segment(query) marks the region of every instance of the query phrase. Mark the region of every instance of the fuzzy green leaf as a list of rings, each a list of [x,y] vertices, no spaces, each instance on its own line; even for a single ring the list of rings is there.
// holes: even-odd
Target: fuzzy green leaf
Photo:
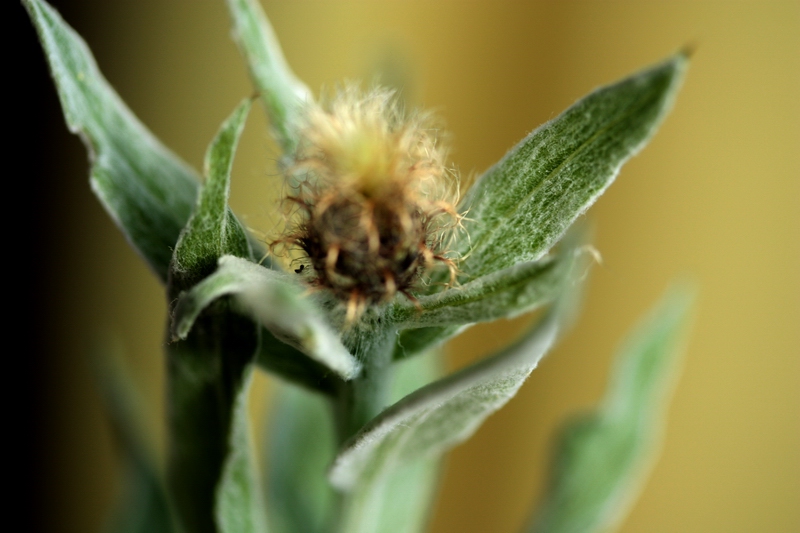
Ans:
[[[461,269],[471,279],[525,262],[538,260],[554,245],[565,231],[604,191],[616,176],[624,162],[640,150],[654,133],[672,104],[687,64],[687,56],[681,53],[663,63],[609,86],[597,90],[576,103],[554,120],[541,126],[525,138],[481,177],[465,196],[458,209],[469,212],[465,225],[470,238],[464,245]]]
[[[171,266],[171,283],[175,282],[177,277],[181,279],[179,288],[190,287],[215,270],[218,259],[223,255],[230,254],[241,257],[252,258],[246,233],[227,207],[230,188],[230,177],[235,151],[248,113],[251,106],[250,100],[244,100],[223,124],[209,147],[204,163],[207,180],[200,193],[197,206],[189,220],[178,241]]]
[[[325,476],[326,470],[333,458],[335,447],[334,429],[330,417],[330,409],[324,397],[290,386],[281,386],[276,399],[277,404],[270,423],[267,482],[267,500],[270,529],[272,533],[323,533],[331,517],[335,495]]]
[[[101,74],[87,45],[63,20],[55,10],[41,0],[23,0],[38,33],[57,87],[67,125],[72,132],[81,136],[90,154],[92,188],[113,220],[162,281],[166,281],[172,250],[194,206],[198,183],[195,173],[157,140],[136,118]]]
[[[251,78],[267,111],[273,131],[285,152],[292,152],[296,143],[294,128],[300,108],[303,103],[311,100],[311,94],[307,87],[295,77],[285,60],[275,35],[259,3],[255,0],[226,0],[233,22],[233,31],[234,37],[248,65]]]
[[[569,250],[557,257],[549,258],[533,263],[520,263],[501,271],[480,277],[463,285],[451,288],[436,294],[422,297],[416,303],[404,302],[396,307],[393,318],[401,328],[406,328],[460,325],[513,317],[541,306],[555,299],[563,283],[564,277],[571,268],[574,250]]]
[[[337,525],[333,531],[342,533],[418,533],[425,530],[425,525],[429,517],[439,477],[440,456],[412,458],[399,468],[390,461],[373,470],[374,475],[364,476],[354,488],[341,496]],[[396,365],[391,388],[391,398],[396,401],[436,379],[440,375],[441,353],[429,353],[423,356],[400,362]]]
[[[250,428],[247,400],[252,376],[252,365],[247,365],[243,382],[236,395],[233,411],[228,452],[223,468],[222,476],[216,490],[215,507],[216,522],[220,533],[266,533],[267,529],[263,494],[258,477]]]
[[[468,328],[471,325],[452,325],[448,326],[439,326],[408,329],[399,332],[393,356],[393,360],[401,360],[436,347]]]
[[[624,515],[642,483],[643,475],[651,463],[663,426],[667,395],[674,380],[680,337],[691,300],[688,290],[672,290],[631,337],[619,355],[605,398],[597,410],[568,425],[558,441],[553,472],[547,496],[537,519],[529,532],[534,533],[588,533],[611,530]]]
[[[299,285],[288,275],[271,270],[246,260],[231,256],[220,257],[218,270],[182,296],[176,306],[173,323],[173,338],[185,338],[199,313],[212,302],[222,296],[230,295],[242,310],[270,330],[275,336],[323,364],[344,379],[351,379],[359,373],[360,365],[342,344],[337,334],[326,322],[323,311],[305,293],[305,289]]]
[[[438,294],[423,296],[414,304],[406,302],[395,304],[390,316],[401,328],[394,355],[394,359],[402,359],[443,342],[474,323],[514,317],[554,301],[567,288],[572,293],[579,284],[578,275],[585,277],[588,267],[581,259],[589,257],[591,253],[584,253],[585,231],[573,231],[563,240],[557,252],[536,262],[518,264],[498,272],[486,275],[459,286],[444,290]]]
[[[519,342],[497,355],[420,389],[391,406],[369,423],[343,446],[331,470],[330,479],[339,488],[349,490],[361,483],[369,483],[371,478],[385,475],[410,460],[436,456],[469,437],[486,417],[501,407],[513,396],[553,342],[557,329],[557,318],[551,313]]]

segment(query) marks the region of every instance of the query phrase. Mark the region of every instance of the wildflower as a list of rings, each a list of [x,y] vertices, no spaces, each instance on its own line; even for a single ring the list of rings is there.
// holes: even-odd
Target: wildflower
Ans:
[[[430,115],[403,115],[391,91],[379,88],[363,94],[357,87],[345,87],[323,104],[308,104],[299,131],[299,142],[286,174],[296,184],[287,200],[294,206],[296,219],[287,232],[273,244],[284,243],[302,252],[300,272],[307,271],[310,284],[330,291],[339,301],[346,304],[348,322],[358,317],[368,305],[386,301],[400,292],[413,300],[411,291],[429,269],[440,263],[455,272],[454,264],[447,251],[448,239],[460,219],[454,207],[458,178],[444,163],[446,153],[438,139]]]

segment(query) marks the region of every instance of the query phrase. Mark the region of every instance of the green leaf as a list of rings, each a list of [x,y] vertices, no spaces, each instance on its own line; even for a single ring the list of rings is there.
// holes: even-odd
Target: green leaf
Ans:
[[[424,530],[429,517],[439,479],[441,456],[412,458],[398,467],[390,462],[371,476],[366,476],[352,489],[340,497],[339,521],[335,530],[342,533],[359,532],[382,533],[418,533]],[[391,388],[391,399],[398,400],[436,379],[441,373],[441,353],[430,352],[425,355],[404,361],[393,366],[395,370]]]
[[[329,396],[335,394],[342,382],[340,377],[334,373],[326,366],[293,347],[276,338],[269,330],[262,328],[261,333],[261,345],[256,357],[257,364],[266,371],[282,377],[290,382],[301,386],[311,391],[321,393]]]
[[[267,495],[268,515],[272,533],[323,533],[331,517],[335,495],[325,476],[326,470],[333,459],[335,448],[334,428],[330,416],[330,408],[324,397],[290,386],[280,386],[276,400],[277,402],[270,425],[267,481]]]
[[[403,328],[460,325],[512,317],[537,308],[555,299],[562,285],[564,277],[571,267],[575,250],[568,250],[556,258],[548,258],[537,262],[521,263],[497,272],[478,278],[463,285],[451,288],[436,294],[420,298],[416,304],[404,301],[396,307],[392,318]]]
[[[93,365],[110,418],[113,432],[121,452],[124,464],[123,489],[106,532],[111,533],[173,533],[172,517],[161,475],[156,464],[154,449],[150,440],[142,411],[142,399],[129,376],[122,359],[121,350],[116,343],[106,340],[96,347],[92,356]]]
[[[470,325],[452,325],[448,326],[439,326],[408,329],[399,332],[393,356],[393,360],[401,360],[436,347],[465,330]]]
[[[474,323],[518,316],[552,302],[560,295],[562,309],[567,303],[563,296],[568,292],[577,300],[576,287],[580,285],[579,276],[584,278],[590,266],[583,259],[594,256],[587,252],[586,231],[582,229],[572,230],[559,246],[558,251],[536,262],[521,263],[497,272],[483,276],[462,285],[444,290],[438,294],[423,296],[414,304],[404,302],[395,304],[390,315],[403,329],[398,338],[394,358],[402,359],[441,343]]]
[[[370,422],[344,445],[332,466],[330,478],[334,485],[344,490],[350,490],[362,483],[373,483],[372,479],[388,475],[396,469],[411,460],[436,456],[469,437],[486,417],[501,407],[513,396],[553,342],[557,329],[557,318],[551,313],[519,342],[495,356],[420,389],[391,406]]]
[[[251,78],[267,111],[275,135],[285,152],[292,153],[296,144],[295,129],[298,114],[303,103],[312,100],[311,94],[307,87],[295,77],[284,58],[276,37],[259,3],[255,0],[226,0],[233,21],[234,37],[248,65]]]
[[[158,141],[139,121],[127,107],[101,74],[85,42],[68,26],[54,9],[41,0],[22,0],[37,30],[56,84],[68,128],[82,138],[90,154],[92,188],[113,220],[162,281],[166,281],[169,262],[179,234],[190,215],[198,188],[198,181],[194,172]]]
[[[687,56],[681,53],[663,63],[609,86],[597,90],[575,104],[551,122],[545,124],[526,137],[478,180],[465,196],[458,210],[469,213],[464,225],[470,237],[462,251],[464,259],[458,266],[471,279],[510,267],[516,264],[540,259],[571,225],[604,191],[617,175],[623,163],[640,150],[654,133],[672,104],[687,64]]]
[[[337,334],[326,322],[324,312],[311,299],[304,288],[292,280],[290,275],[271,270],[246,260],[231,256],[220,257],[218,270],[182,296],[176,305],[173,322],[173,338],[185,338],[200,312],[220,296],[230,295],[242,310],[270,330],[276,337],[301,351],[345,379],[352,379],[360,372],[360,364],[342,344]]]
[[[201,190],[196,208],[180,236],[175,250],[171,267],[171,284],[180,278],[179,289],[190,287],[214,271],[219,258],[227,253],[241,257],[252,258],[252,252],[245,232],[228,208],[230,177],[235,151],[251,105],[250,100],[245,100],[237,107],[229,118],[224,122],[207,151],[204,165],[207,180]]]
[[[257,470],[250,427],[247,399],[252,378],[252,364],[246,368],[242,386],[238,390],[233,408],[233,419],[231,424],[229,446],[223,469],[222,476],[216,491],[215,506],[216,522],[220,533],[265,533],[267,529],[263,495],[259,480],[256,474]]]
[[[652,463],[654,448],[660,439],[668,393],[674,380],[681,333],[692,297],[686,289],[675,289],[669,293],[645,322],[639,326],[620,353],[605,397],[599,408],[568,425],[558,441],[554,467],[547,495],[536,521],[529,531],[533,533],[597,532],[611,530],[621,519],[637,493],[647,469]]]

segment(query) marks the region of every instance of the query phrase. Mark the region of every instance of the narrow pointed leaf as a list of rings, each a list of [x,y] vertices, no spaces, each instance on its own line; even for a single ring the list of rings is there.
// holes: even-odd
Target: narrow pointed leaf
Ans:
[[[330,416],[330,408],[324,397],[292,386],[281,386],[277,394],[276,405],[270,424],[267,481],[267,506],[271,533],[324,533],[331,517],[335,495],[326,478],[326,471],[333,458],[335,447],[334,429]]]
[[[339,488],[349,490],[372,477],[382,476],[412,459],[436,456],[469,437],[486,417],[501,407],[513,396],[553,342],[557,330],[555,317],[551,314],[519,342],[495,356],[418,390],[391,406],[369,423],[343,446],[331,469],[330,480]]]
[[[234,37],[248,65],[251,78],[266,109],[274,132],[283,149],[287,152],[292,152],[296,143],[294,130],[300,106],[311,99],[311,94],[307,87],[295,77],[284,58],[276,37],[260,5],[257,0],[226,0],[233,22],[233,31]]]
[[[678,54],[665,62],[614,84],[597,90],[575,104],[555,119],[532,132],[483,175],[467,193],[458,209],[469,212],[465,223],[470,239],[462,251],[465,258],[459,266],[470,279],[506,268],[519,263],[538,260],[554,245],[576,218],[592,205],[614,179],[625,161],[638,152],[654,133],[672,104],[688,60],[686,54]]]
[[[180,233],[191,213],[198,187],[198,181],[194,172],[156,139],[138,120],[104,78],[85,42],[68,26],[54,9],[41,0],[23,0],[38,33],[57,87],[67,125],[72,132],[81,136],[89,152],[91,165],[91,186],[106,210],[132,244],[162,281],[166,281],[171,254]]]
[[[180,299],[176,307],[173,324],[173,336],[178,339],[186,336],[199,313],[212,302],[221,296],[230,295],[239,306],[278,337],[324,365],[344,379],[350,379],[359,373],[360,365],[342,344],[337,334],[326,322],[322,310],[307,296],[305,289],[294,282],[289,275],[267,269],[249,261],[232,256],[225,256],[220,259],[217,271],[197,285]]]
[[[228,208],[228,202],[230,187],[230,177],[235,151],[251,105],[250,100],[245,100],[237,107],[229,118],[224,122],[211,144],[205,158],[205,168],[207,179],[200,193],[197,206],[178,241],[171,266],[173,283],[176,277],[189,279],[181,280],[181,285],[189,287],[215,270],[218,259],[223,255],[231,254],[241,257],[251,258],[252,254],[246,234]]]
[[[572,231],[561,243],[557,252],[536,262],[520,263],[500,271],[476,279],[433,295],[422,296],[415,304],[404,302],[394,305],[391,316],[401,329],[394,355],[394,359],[402,359],[441,343],[474,323],[512,317],[531,311],[553,301],[560,295],[564,301],[565,287],[577,299],[576,289],[590,268],[586,259],[592,255],[585,252],[586,232],[582,229]],[[559,304],[564,307],[566,300]]]
[[[341,496],[338,522],[334,531],[342,533],[418,533],[424,530],[429,517],[439,479],[440,456],[413,458],[398,468],[389,462],[384,468],[374,470],[376,475],[364,477],[354,488]],[[440,375],[441,353],[429,353],[420,357],[404,361],[396,365],[391,388],[391,399],[398,400],[436,379]]]
[[[513,317],[541,306],[554,300],[572,263],[572,250],[557,258],[549,258],[533,263],[520,263],[501,271],[480,277],[463,285],[445,290],[439,293],[419,298],[417,305],[407,302],[397,306],[393,317],[402,328],[459,325]]]
[[[536,521],[529,531],[535,533],[599,532],[611,530],[624,515],[642,483],[643,475],[651,463],[663,426],[667,395],[674,380],[680,337],[692,297],[684,289],[672,291],[627,342],[616,363],[605,398],[597,410],[566,426],[557,444],[553,473],[544,503]]]
[[[266,533],[267,529],[263,494],[258,477],[248,413],[248,396],[250,384],[252,380],[252,364],[246,368],[242,385],[237,392],[233,409],[228,452],[223,468],[222,476],[216,491],[215,510],[217,526],[220,533]]]

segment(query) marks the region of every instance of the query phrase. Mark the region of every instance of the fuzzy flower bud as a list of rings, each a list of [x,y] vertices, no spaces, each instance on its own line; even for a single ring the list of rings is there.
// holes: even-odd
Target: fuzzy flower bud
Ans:
[[[403,116],[388,90],[375,90],[364,95],[354,88],[346,88],[337,93],[328,103],[309,105],[299,132],[300,142],[286,173],[298,184],[287,199],[297,208],[289,231],[278,241],[299,249],[302,254],[300,271],[307,270],[311,284],[327,290],[347,306],[348,321],[360,315],[366,305],[381,302],[400,292],[413,299],[411,291],[426,271],[439,262],[454,271],[453,262],[446,257],[449,236],[461,220],[453,206],[457,188],[456,176],[444,163],[445,154],[426,115]]]

